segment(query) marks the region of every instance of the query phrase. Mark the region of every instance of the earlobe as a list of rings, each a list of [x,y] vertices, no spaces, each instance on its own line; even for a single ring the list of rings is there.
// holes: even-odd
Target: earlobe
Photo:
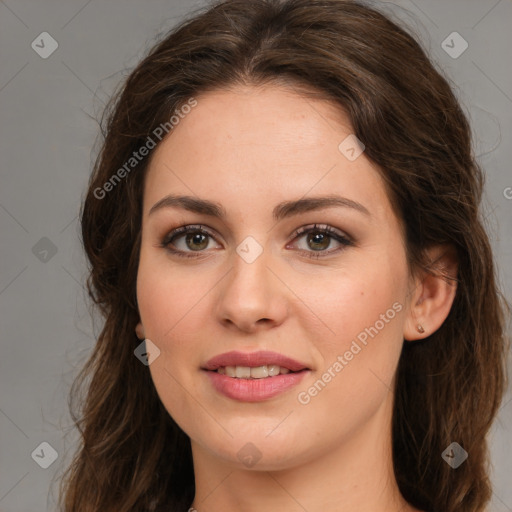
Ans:
[[[142,340],[145,339],[144,329],[141,322],[139,322],[136,326],[135,331],[138,338],[138,339]]]
[[[404,326],[404,340],[413,341],[423,339],[429,336],[439,329],[448,316],[455,298],[457,286],[457,257],[455,248],[449,244],[431,248],[427,250],[430,262],[428,266],[416,280],[414,292],[412,294]]]

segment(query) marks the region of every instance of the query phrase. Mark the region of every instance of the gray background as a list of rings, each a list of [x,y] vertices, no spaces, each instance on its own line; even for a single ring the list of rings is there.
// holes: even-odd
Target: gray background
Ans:
[[[88,0],[0,0],[0,150],[2,155],[0,201],[1,254],[0,299],[2,326],[0,369],[0,511],[5,512],[56,510],[56,483],[74,449],[76,438],[67,410],[67,395],[73,378],[90,351],[101,323],[91,321],[83,286],[86,268],[78,237],[78,211],[98,145],[98,120],[104,101],[160,34],[203,2],[167,0]],[[512,207],[512,151],[510,141],[512,118],[512,76],[509,57],[512,47],[512,0],[402,0],[395,2],[375,2],[405,21],[422,40],[425,47],[453,82],[455,90],[474,125],[475,151],[487,173],[486,211],[503,290],[511,298],[512,274],[506,263],[511,261]],[[495,492],[490,511],[512,511],[512,397],[509,390],[490,436]],[[450,57],[441,44],[453,31],[458,31],[470,46],[459,58]],[[43,32],[48,32],[58,43],[58,49],[45,60],[30,45]],[[44,457],[30,456],[45,441],[59,453],[54,463],[44,470],[35,461],[48,458],[47,448]],[[459,50],[459,42],[447,43]]]

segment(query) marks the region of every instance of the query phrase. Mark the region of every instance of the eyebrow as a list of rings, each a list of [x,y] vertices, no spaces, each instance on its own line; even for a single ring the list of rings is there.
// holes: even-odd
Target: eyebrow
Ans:
[[[350,208],[371,217],[369,210],[361,204],[353,200],[336,195],[328,195],[328,196],[304,198],[298,200],[286,201],[280,203],[274,207],[272,214],[274,220],[277,221],[303,213],[311,211],[336,207]],[[184,195],[167,195],[152,206],[149,212],[150,215],[162,209],[175,207],[196,213],[214,217],[225,220],[227,216],[226,211],[221,204],[196,197]]]

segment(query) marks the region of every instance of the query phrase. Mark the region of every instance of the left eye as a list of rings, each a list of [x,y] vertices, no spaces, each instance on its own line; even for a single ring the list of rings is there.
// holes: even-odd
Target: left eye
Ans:
[[[299,251],[308,257],[317,258],[337,252],[344,249],[345,247],[354,245],[353,241],[346,235],[332,227],[327,225],[323,226],[316,225],[300,228],[293,233],[292,237],[292,241],[298,238],[306,238],[307,247],[313,251],[299,247]],[[201,226],[183,226],[170,232],[162,241],[161,246],[166,249],[172,254],[182,257],[196,257],[208,247],[209,242],[209,238],[215,240],[215,236]],[[324,250],[330,246],[333,239],[342,246],[328,251]],[[185,243],[185,249],[177,247],[176,241],[184,237]],[[289,244],[285,247],[289,249]]]
[[[327,225],[321,226],[317,226],[316,224],[312,226],[301,228],[294,232],[293,239],[305,237],[307,249],[298,249],[308,257],[317,258],[327,256],[342,251],[345,247],[354,245],[353,241],[346,235],[332,227]],[[331,245],[333,239],[342,246],[328,251],[324,251]],[[308,248],[313,250],[313,252],[309,251]]]

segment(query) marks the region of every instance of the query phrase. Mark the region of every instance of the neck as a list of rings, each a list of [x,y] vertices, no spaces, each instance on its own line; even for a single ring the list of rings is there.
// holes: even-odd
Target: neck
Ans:
[[[391,430],[382,428],[383,417],[389,417],[388,402],[362,428],[343,439],[335,450],[330,447],[322,453],[318,453],[313,457],[303,453],[297,457],[295,463],[281,469],[258,468],[258,463],[252,469],[240,468],[240,464],[232,463],[211,454],[192,441],[196,494],[191,508],[199,512],[258,512],[262,510],[275,510],[319,512],[407,512],[415,510],[401,497],[394,475],[392,461]]]

